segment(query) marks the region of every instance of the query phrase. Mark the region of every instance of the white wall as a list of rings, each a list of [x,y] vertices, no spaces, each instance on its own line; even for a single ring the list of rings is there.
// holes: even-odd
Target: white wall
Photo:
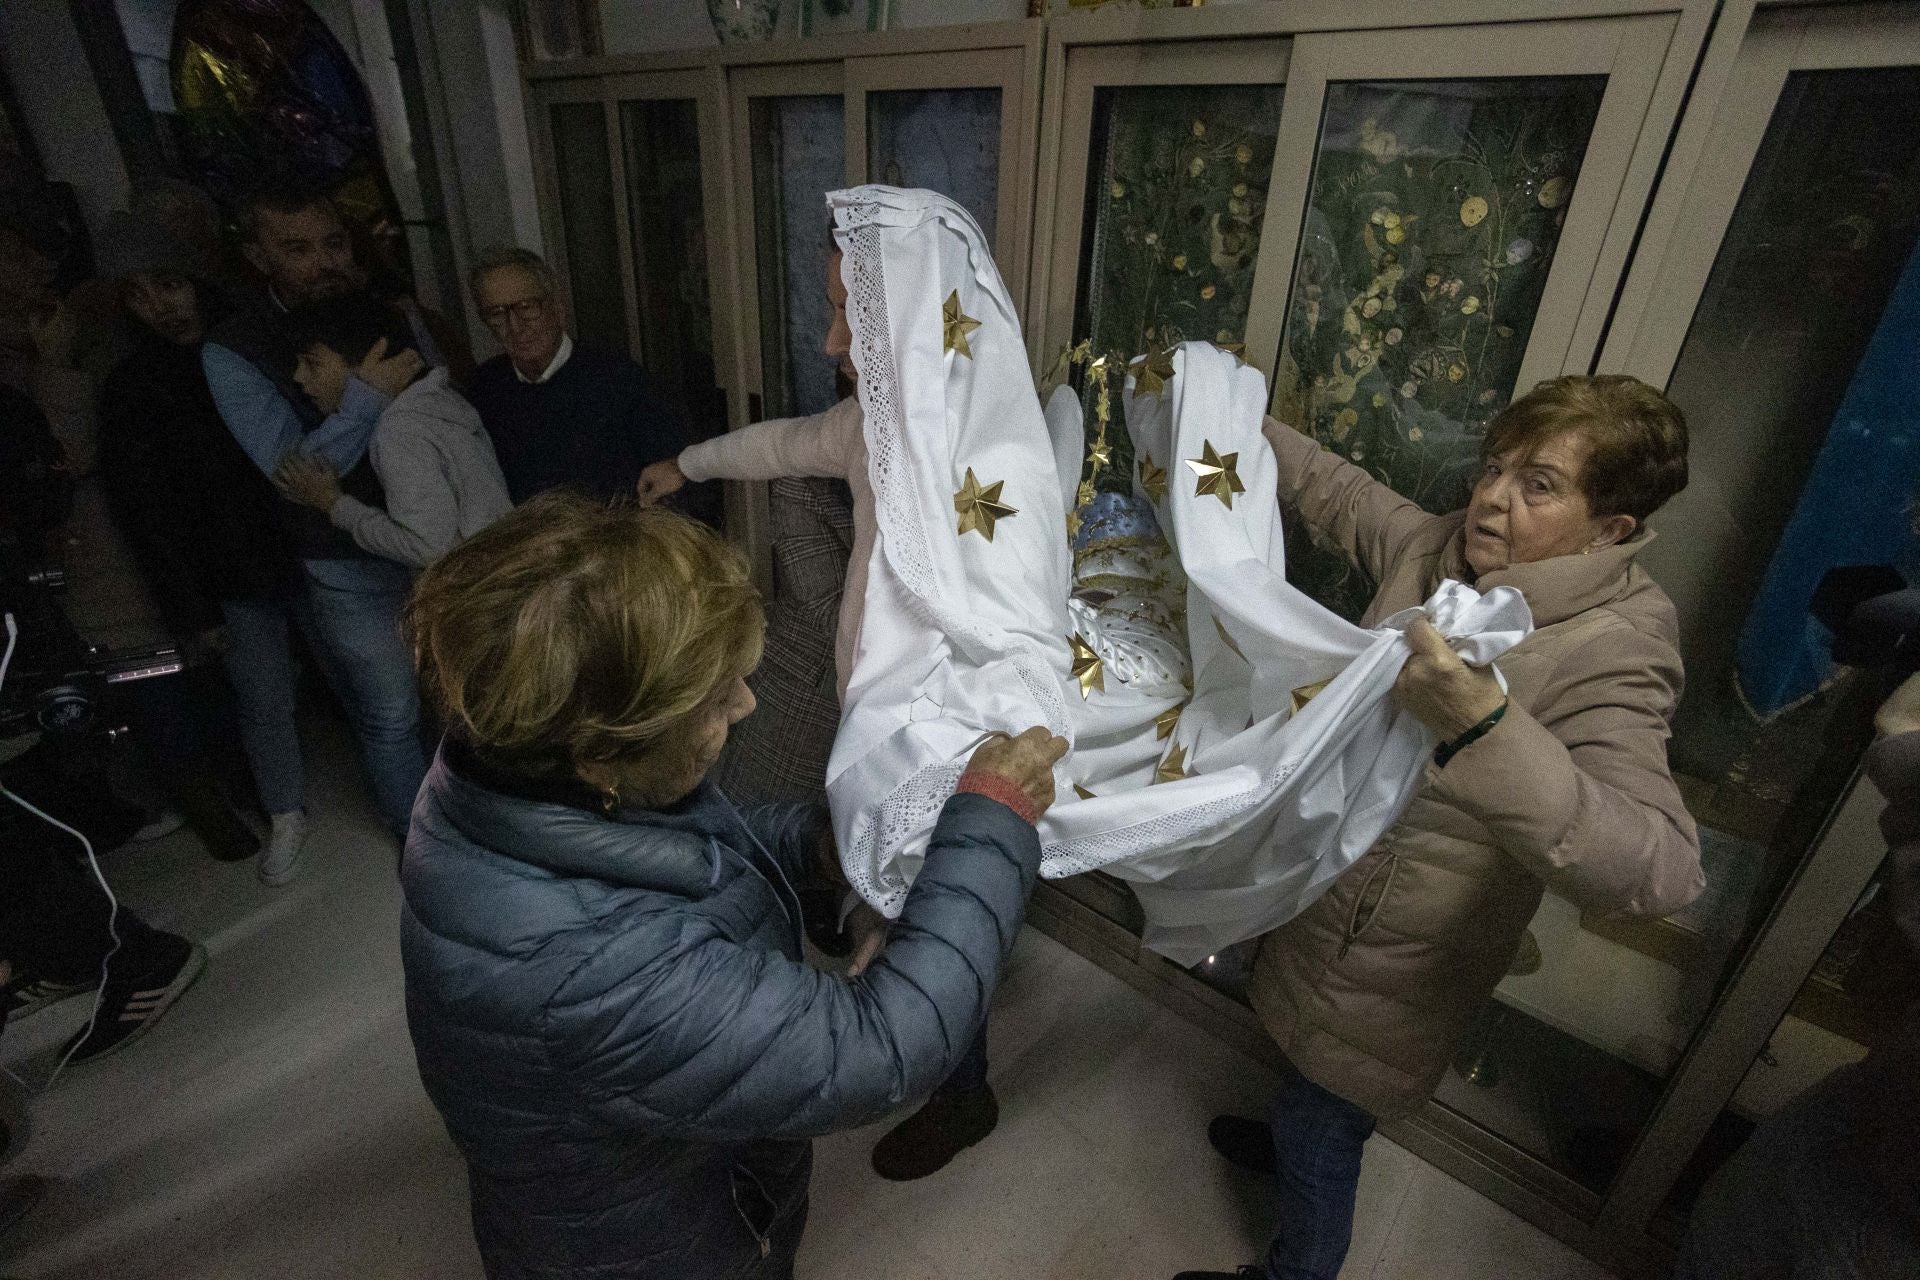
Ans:
[[[40,153],[49,179],[73,184],[88,227],[96,230],[108,212],[127,203],[129,180],[68,5],[62,0],[0,0],[0,57],[20,105],[26,128]]]
[[[431,130],[440,167],[441,188],[458,263],[463,275],[476,253],[495,244],[516,244],[542,253],[543,246],[509,0],[404,0],[409,8],[431,120],[415,123]],[[478,357],[490,354],[498,348],[462,298],[448,300],[448,313],[465,318]]]

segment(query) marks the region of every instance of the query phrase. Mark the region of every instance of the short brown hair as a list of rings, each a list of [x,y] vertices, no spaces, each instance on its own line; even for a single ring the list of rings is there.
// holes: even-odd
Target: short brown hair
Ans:
[[[595,502],[576,494],[549,491],[530,500],[443,557],[422,575],[408,607],[407,620],[422,686],[455,732],[492,765],[529,780],[573,777],[579,764],[657,760],[666,767],[685,746],[685,732],[714,693],[758,664],[765,627],[760,602],[742,554],[699,524],[664,509]]]
[[[1513,452],[1529,455],[1551,438],[1571,433],[1587,443],[1589,454],[1580,481],[1594,516],[1625,514],[1642,523],[1687,484],[1687,427],[1682,411],[1653,387],[1629,375],[1569,375],[1541,382],[1490,422],[1480,448],[1483,459]]]
[[[343,223],[338,207],[330,194],[320,188],[300,182],[282,178],[270,180],[248,193],[241,203],[239,217],[244,241],[251,243],[258,242],[263,214],[270,213],[281,216],[295,215],[314,208],[324,208]]]

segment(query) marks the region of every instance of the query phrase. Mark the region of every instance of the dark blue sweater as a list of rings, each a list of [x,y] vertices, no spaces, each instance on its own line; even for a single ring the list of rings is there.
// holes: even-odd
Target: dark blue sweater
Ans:
[[[641,470],[648,464],[675,456],[695,439],[678,404],[632,358],[576,344],[566,364],[545,384],[522,383],[504,354],[477,367],[466,390],[492,440],[511,498],[517,504],[547,489],[569,488],[602,500],[632,496]],[[718,520],[719,502],[716,485],[689,486],[680,508],[711,523]]]

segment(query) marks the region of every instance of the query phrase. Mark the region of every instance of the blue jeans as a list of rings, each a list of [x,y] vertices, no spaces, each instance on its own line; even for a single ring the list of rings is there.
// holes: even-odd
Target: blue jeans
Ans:
[[[392,561],[370,560],[309,560],[304,562],[320,659],[331,686],[344,705],[356,735],[378,808],[390,829],[403,837],[427,766],[421,739],[421,714],[412,658],[401,629],[402,612],[412,587],[412,571]]]
[[[1376,1124],[1374,1115],[1294,1072],[1268,1106],[1268,1116],[1277,1162],[1279,1228],[1264,1259],[1264,1274],[1271,1280],[1336,1280],[1351,1243],[1354,1210],[1364,1147]]]
[[[270,815],[294,812],[304,808],[303,762],[296,721],[297,681],[290,626],[296,606],[289,601],[250,598],[222,600],[221,605],[228,639],[223,661],[236,697],[242,744],[263,806]]]

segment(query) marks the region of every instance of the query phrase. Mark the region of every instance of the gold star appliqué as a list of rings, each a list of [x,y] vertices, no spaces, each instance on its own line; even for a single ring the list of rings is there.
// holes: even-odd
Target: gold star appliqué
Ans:
[[[1237,474],[1237,452],[1221,456],[1210,441],[1204,441],[1202,458],[1185,460],[1196,476],[1196,497],[1209,495],[1216,496],[1231,510],[1233,494],[1245,492],[1245,488]]]
[[[1331,683],[1331,679],[1326,679],[1294,688],[1291,693],[1292,714],[1298,714],[1317,695]]]
[[[1172,735],[1185,708],[1186,703],[1180,703],[1168,709],[1155,719],[1156,740],[1165,740]]]
[[[954,351],[971,359],[973,355],[966,337],[981,326],[981,322],[967,315],[962,311],[957,290],[953,290],[943,306],[943,351]]]
[[[1077,509],[1066,513],[1065,521],[1069,539],[1077,539],[1084,523],[1084,519]]]
[[[963,535],[969,531],[980,532],[990,543],[993,539],[996,519],[1017,516],[1018,510],[1000,501],[1004,480],[983,487],[979,484],[972,469],[968,468],[965,473],[963,487],[954,495],[954,508],[959,515],[958,534]]]
[[[1150,455],[1143,454],[1139,463],[1139,479],[1142,489],[1151,501],[1157,504],[1164,502],[1167,495],[1167,474],[1164,468],[1155,463]]]
[[[1089,449],[1088,456],[1097,468],[1104,468],[1111,465],[1111,444],[1102,434]]]
[[[1224,627],[1217,615],[1212,618],[1217,633],[1222,641],[1231,652],[1243,661],[1247,661],[1244,653]]]
[[[1094,690],[1104,692],[1104,671],[1102,659],[1083,639],[1076,635],[1068,638],[1072,653],[1071,675],[1078,682],[1083,700],[1087,699]]]
[[[1155,784],[1181,780],[1189,776],[1186,766],[1186,748],[1176,743],[1155,770],[1154,780]]]
[[[1136,377],[1136,393],[1143,395],[1158,395],[1163,393],[1167,382],[1175,376],[1170,350],[1163,350],[1143,357],[1138,363]]]

